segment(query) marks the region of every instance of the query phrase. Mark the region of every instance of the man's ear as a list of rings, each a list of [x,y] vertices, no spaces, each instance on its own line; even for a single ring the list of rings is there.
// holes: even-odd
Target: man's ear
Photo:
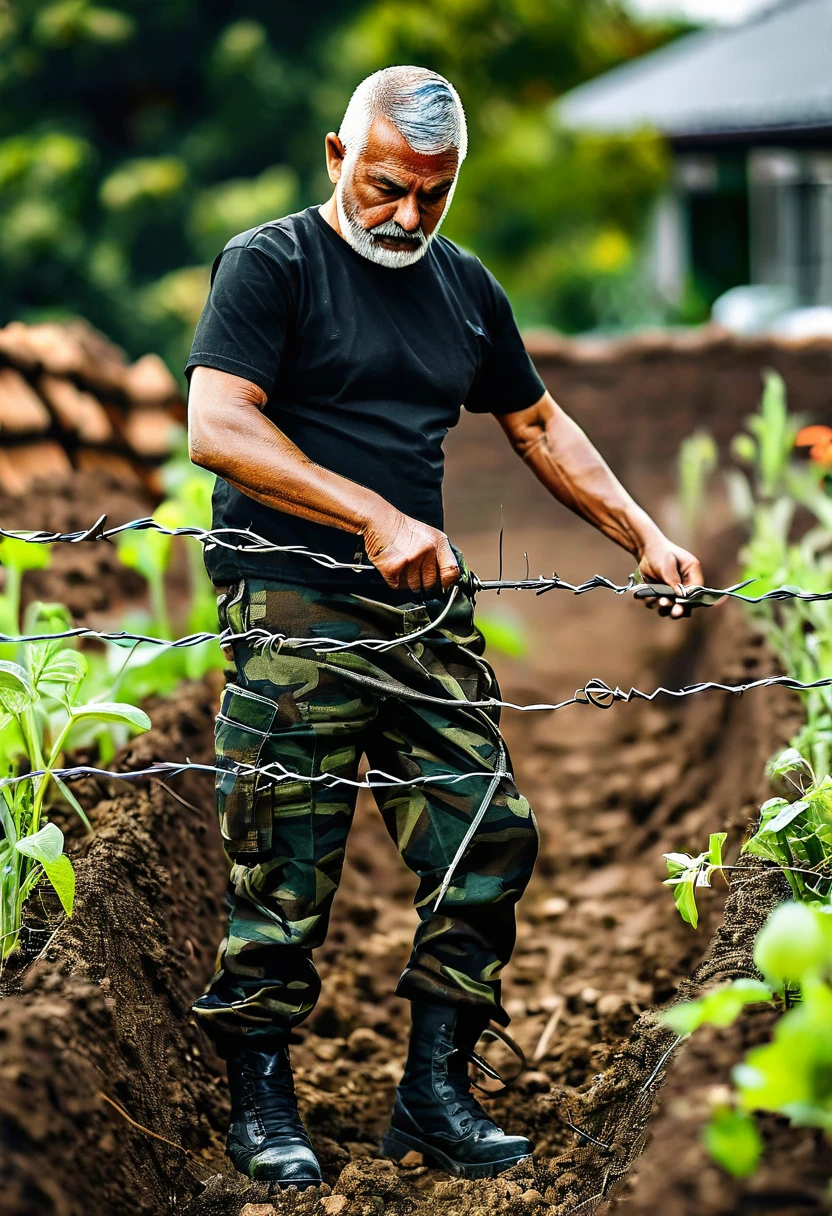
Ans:
[[[345,153],[344,147],[337,134],[331,132],[326,135],[325,145],[328,175],[331,182],[335,185],[340,179]]]

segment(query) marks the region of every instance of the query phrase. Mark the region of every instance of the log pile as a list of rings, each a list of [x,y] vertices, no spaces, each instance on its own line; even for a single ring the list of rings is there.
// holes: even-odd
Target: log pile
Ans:
[[[157,491],[157,467],[169,454],[176,429],[185,423],[185,410],[177,381],[159,357],[150,353],[131,364],[121,350],[81,319],[63,323],[25,324],[15,321],[0,330],[0,490],[13,495],[26,493],[39,479],[60,479],[73,469],[106,470],[128,483],[141,483],[153,492]]]

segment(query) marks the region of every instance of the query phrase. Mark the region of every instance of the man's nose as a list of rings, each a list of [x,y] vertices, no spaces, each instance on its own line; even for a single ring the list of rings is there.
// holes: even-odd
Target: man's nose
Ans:
[[[415,197],[410,194],[400,200],[395,216],[396,222],[407,232],[414,232],[421,227],[421,215]]]

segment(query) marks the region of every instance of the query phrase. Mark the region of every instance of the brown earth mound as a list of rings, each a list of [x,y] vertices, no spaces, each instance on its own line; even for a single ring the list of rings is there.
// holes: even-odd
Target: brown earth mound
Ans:
[[[79,891],[75,916],[53,924],[36,961],[6,977],[7,996],[0,1002],[1,1216],[269,1216],[278,1213],[417,1216],[595,1212],[613,1200],[636,1212],[784,1212],[783,1195],[802,1197],[793,1210],[819,1212],[823,1156],[813,1133],[770,1128],[773,1149],[766,1170],[750,1184],[727,1183],[696,1149],[703,1095],[716,1080],[724,1083],[742,1037],[760,1033],[754,1020],[710,1056],[701,1037],[673,1052],[674,1037],[656,1021],[653,1007],[719,978],[750,973],[753,931],[781,893],[771,880],[735,889],[724,908],[719,892],[703,892],[700,934],[682,924],[660,879],[666,849],[700,850],[710,830],[728,829],[734,855],[764,789],[763,761],[794,727],[797,709],[790,695],[776,691],[735,698],[715,693],[691,700],[508,718],[506,728],[520,783],[536,807],[544,843],[536,877],[521,910],[517,952],[508,977],[508,1007],[531,1068],[493,1108],[501,1125],[529,1133],[537,1145],[536,1162],[492,1182],[461,1182],[418,1163],[401,1169],[375,1155],[404,1056],[406,1009],[391,993],[407,955],[415,918],[407,905],[414,887],[367,800],[360,807],[328,943],[319,953],[325,996],[293,1048],[301,1105],[327,1180],[319,1193],[271,1195],[232,1172],[222,1152],[226,1099],[222,1067],[187,1012],[209,973],[221,928],[225,865],[214,818],[210,778],[188,775],[171,784],[185,804],[158,785],[86,782],[78,789],[93,821],[93,836],[73,838]],[[625,662],[643,687],[707,676],[737,680],[772,668],[734,610],[693,622],[671,642],[634,642]],[[116,766],[137,769],[153,759],[209,760],[217,684],[207,680],[150,709],[154,729],[119,753]],[[603,675],[597,637],[621,647],[621,602],[601,591],[580,601],[579,627],[573,632],[564,606],[559,636],[564,670]],[[505,665],[502,683],[509,699],[541,700],[553,692],[540,669]],[[651,1149],[628,1176],[649,1136],[651,1108],[670,1066],[670,1078]]]

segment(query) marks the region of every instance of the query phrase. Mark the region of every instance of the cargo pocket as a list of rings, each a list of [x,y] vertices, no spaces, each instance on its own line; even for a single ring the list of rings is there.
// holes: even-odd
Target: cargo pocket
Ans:
[[[237,764],[257,766],[279,710],[276,702],[234,684],[228,684],[223,693],[215,730],[216,764],[221,771],[216,774],[216,798],[221,831],[228,853],[257,853],[269,849],[272,837],[272,810],[274,786],[257,774],[237,770]]]

